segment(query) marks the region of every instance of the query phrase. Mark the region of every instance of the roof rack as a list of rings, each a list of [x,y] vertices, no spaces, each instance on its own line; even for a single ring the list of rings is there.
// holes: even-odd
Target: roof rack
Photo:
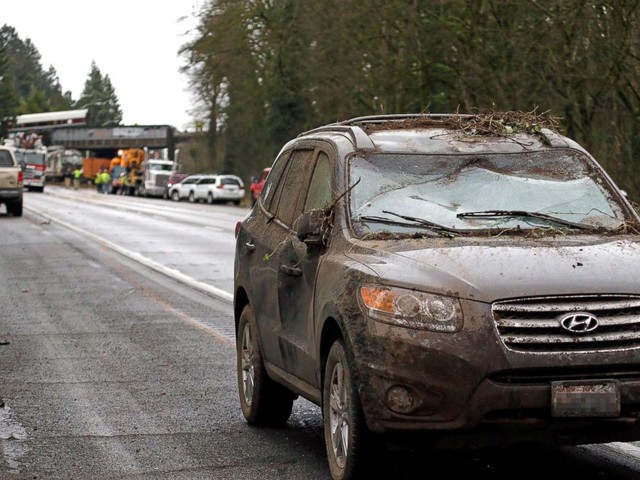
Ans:
[[[374,149],[375,146],[369,137],[360,127],[343,125],[340,123],[335,123],[316,128],[299,134],[298,137],[305,136],[309,134],[320,132],[331,132],[344,133],[349,135],[356,149]]]
[[[542,128],[539,133],[540,133],[544,140],[549,146],[558,147],[568,147],[567,139],[557,132],[552,130],[548,128]]]
[[[400,121],[409,119],[428,118],[433,119],[456,118],[469,118],[474,116],[471,114],[455,114],[448,113],[444,114],[397,114],[375,115],[356,117],[351,119],[336,123],[336,125],[353,125],[365,123],[382,123],[392,121]]]

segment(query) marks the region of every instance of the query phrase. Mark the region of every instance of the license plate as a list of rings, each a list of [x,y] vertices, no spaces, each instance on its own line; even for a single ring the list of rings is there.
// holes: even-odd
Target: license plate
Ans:
[[[566,381],[562,382],[551,382],[551,413],[553,417],[616,417],[620,415],[620,392],[619,381],[605,381],[581,382]]]

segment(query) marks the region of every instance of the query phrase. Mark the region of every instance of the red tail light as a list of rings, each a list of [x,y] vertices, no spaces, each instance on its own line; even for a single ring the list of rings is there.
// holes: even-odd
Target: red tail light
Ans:
[[[224,185],[222,184],[219,185],[215,188],[219,189],[223,189],[224,187]]]
[[[35,166],[36,170],[42,171],[44,172],[46,167],[45,165],[37,165]]]
[[[24,172],[20,171],[18,173],[18,183],[23,183],[23,173]]]

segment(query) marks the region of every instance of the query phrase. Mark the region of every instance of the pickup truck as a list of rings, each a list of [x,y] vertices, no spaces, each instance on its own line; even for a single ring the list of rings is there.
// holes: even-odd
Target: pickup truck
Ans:
[[[4,203],[6,207],[7,213],[11,214],[16,217],[22,216],[23,208],[23,173],[12,150],[6,147],[0,147],[0,203]]]

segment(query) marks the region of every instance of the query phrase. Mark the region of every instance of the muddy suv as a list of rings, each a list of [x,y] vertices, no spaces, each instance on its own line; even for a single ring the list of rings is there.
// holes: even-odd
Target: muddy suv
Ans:
[[[637,212],[587,150],[553,130],[554,122],[515,112],[491,115],[412,115],[361,117],[306,132],[286,144],[275,161],[258,203],[236,229],[235,308],[239,397],[243,415],[251,425],[285,424],[298,394],[321,406],[329,466],[334,479],[354,478],[375,463],[365,449],[423,445],[431,447],[487,446],[533,440],[570,444],[640,440],[640,241]]]

